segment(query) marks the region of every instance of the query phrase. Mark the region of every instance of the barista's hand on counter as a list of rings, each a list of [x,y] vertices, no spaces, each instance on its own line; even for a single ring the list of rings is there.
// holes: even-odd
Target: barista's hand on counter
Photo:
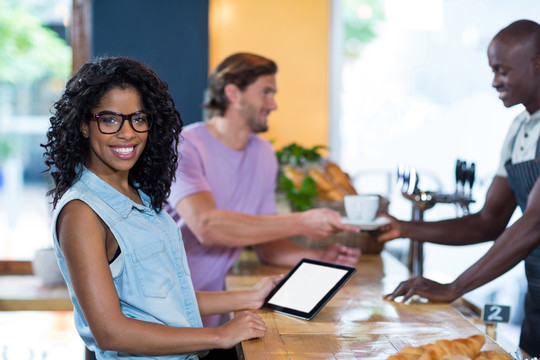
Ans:
[[[400,238],[405,237],[402,232],[401,226],[402,222],[393,217],[386,212],[378,214],[379,215],[388,218],[390,221],[390,223],[382,226],[378,229],[377,234],[377,241],[381,242],[385,242],[391,240]]]
[[[264,301],[272,289],[283,279],[284,275],[280,273],[280,275],[269,276],[264,278],[255,284],[252,288],[248,290],[248,294],[246,296],[247,301],[245,309],[259,309],[263,305]]]
[[[312,239],[325,239],[331,235],[342,231],[359,232],[359,228],[354,226],[343,224],[341,220],[341,216],[339,212],[326,208],[316,208],[300,213],[300,220],[303,225],[303,235]]]
[[[400,283],[398,287],[391,293],[384,296],[384,300],[394,300],[398,297],[403,296],[401,302],[405,302],[410,299],[414,295],[418,295],[431,301],[440,302],[451,302],[461,296],[454,288],[452,283],[448,284],[442,284],[423,277],[419,276]]]
[[[355,267],[358,261],[358,259],[361,253],[358,248],[350,248],[338,243],[335,243],[323,251],[319,260],[323,261],[342,265]]]
[[[266,332],[266,326],[261,316],[253,312],[248,311],[244,311],[235,315],[235,317],[223,325],[219,326],[216,330],[218,334],[218,341],[219,345],[217,347],[225,349],[231,348],[242,341],[257,338],[262,338]]]

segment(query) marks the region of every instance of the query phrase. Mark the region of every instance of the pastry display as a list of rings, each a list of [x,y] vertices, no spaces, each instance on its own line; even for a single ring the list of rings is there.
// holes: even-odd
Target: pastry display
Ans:
[[[473,360],[514,360],[514,358],[508,354],[492,351],[483,351],[479,353],[479,355]]]
[[[439,340],[434,343],[424,345],[416,347],[407,346],[402,348],[398,354],[390,356],[387,360],[508,360],[513,358],[509,355],[504,353],[500,353],[492,351],[480,351],[485,341],[484,335],[477,334],[467,338],[450,340]]]
[[[312,167],[308,172],[308,175],[312,177],[316,184],[320,199],[324,200],[339,201],[343,201],[344,197],[347,193],[325,172],[316,167]]]
[[[314,207],[318,201],[327,202],[343,202],[345,195],[356,195],[357,192],[349,175],[342,170],[339,165],[320,154],[320,150],[327,148],[320,145],[309,148],[304,147],[295,143],[292,143],[277,151],[276,154],[280,168],[280,179],[285,179],[278,181],[278,190],[284,192],[294,211],[303,211]]]
[[[353,185],[349,176],[349,175],[342,171],[342,169],[335,163],[331,161],[328,161],[325,166],[325,170],[326,172],[334,182],[338,186],[348,195],[355,195],[357,194],[356,190]]]
[[[302,185],[303,180],[305,176],[302,172],[296,169],[296,168],[289,164],[283,167],[283,174],[290,180],[297,189],[300,189]]]
[[[301,187],[303,179],[309,175],[314,181],[317,187],[317,191],[321,200],[339,201],[343,201],[345,195],[353,195],[357,193],[349,176],[334,162],[328,161],[325,165],[319,164],[312,164],[304,169],[290,165],[283,166],[283,174],[292,181],[297,189]]]

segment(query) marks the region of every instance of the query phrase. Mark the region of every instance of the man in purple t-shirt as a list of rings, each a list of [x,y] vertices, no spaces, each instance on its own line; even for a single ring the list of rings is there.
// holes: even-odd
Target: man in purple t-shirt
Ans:
[[[357,228],[342,224],[340,214],[330,209],[317,209],[284,215],[276,215],[275,192],[278,167],[276,157],[270,143],[255,134],[267,130],[268,115],[277,108],[275,101],[277,65],[272,61],[254,54],[241,53],[230,56],[222,62],[210,76],[208,89],[210,99],[205,106],[209,120],[187,126],[183,131],[183,140],[179,148],[180,158],[175,183],[172,184],[168,210],[181,228],[195,290],[210,291],[224,290],[224,278],[244,245],[252,245],[262,261],[277,265],[292,266],[305,257],[354,266],[358,259],[359,251],[339,244],[334,245],[325,250],[311,250],[302,248],[286,238],[290,236],[303,235],[316,239],[323,239],[339,231],[358,231]],[[215,316],[204,318],[205,326],[216,326],[227,320]]]

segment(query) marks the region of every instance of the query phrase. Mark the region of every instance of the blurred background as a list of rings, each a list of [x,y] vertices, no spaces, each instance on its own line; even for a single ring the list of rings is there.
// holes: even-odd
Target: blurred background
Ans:
[[[279,0],[162,0],[158,2],[139,0],[0,0],[0,261],[31,260],[36,250],[50,245],[50,206],[45,194],[51,181],[43,173],[42,147],[51,111],[72,71],[90,57],[108,55],[131,56],[152,66],[167,83],[186,124],[203,119],[201,107],[208,72],[227,55],[237,51],[255,52],[273,59],[279,64],[277,101],[279,109],[270,116],[270,131],[265,135],[277,149],[293,141],[304,146],[327,145],[327,155],[351,175],[359,192],[382,194],[390,199],[390,213],[399,218],[411,218],[411,204],[396,187],[396,170],[400,163],[417,169],[420,189],[453,193],[456,188],[454,172],[457,158],[476,163],[476,181],[471,194],[476,201],[469,209],[474,212],[482,208],[484,196],[498,166],[500,146],[513,117],[523,110],[521,106],[505,109],[491,85],[492,77],[485,52],[492,37],[510,22],[524,18],[540,21],[540,3],[535,0]],[[499,279],[467,295],[475,304],[495,303],[512,306],[512,323],[497,328],[510,347],[517,346],[525,285],[522,264]],[[425,275],[441,281],[451,281],[489,248],[490,244],[459,247],[425,245]],[[81,351],[73,343],[79,341],[64,313],[36,313],[32,316],[58,330],[57,351]],[[0,352],[7,349],[26,359],[24,347],[18,348],[16,326],[27,313],[0,313]],[[436,220],[461,214],[456,206],[440,204],[424,213],[425,220]],[[408,240],[397,240],[387,245],[387,249],[399,257],[406,251]],[[50,350],[51,339],[36,335],[35,351]]]

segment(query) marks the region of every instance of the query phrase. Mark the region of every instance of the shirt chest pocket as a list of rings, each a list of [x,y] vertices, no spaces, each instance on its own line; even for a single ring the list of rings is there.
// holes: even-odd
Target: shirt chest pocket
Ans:
[[[148,297],[162,298],[166,297],[173,285],[172,274],[174,274],[174,270],[169,268],[164,243],[163,241],[159,241],[139,247],[136,252],[132,255],[137,278],[142,290],[143,294]]]

